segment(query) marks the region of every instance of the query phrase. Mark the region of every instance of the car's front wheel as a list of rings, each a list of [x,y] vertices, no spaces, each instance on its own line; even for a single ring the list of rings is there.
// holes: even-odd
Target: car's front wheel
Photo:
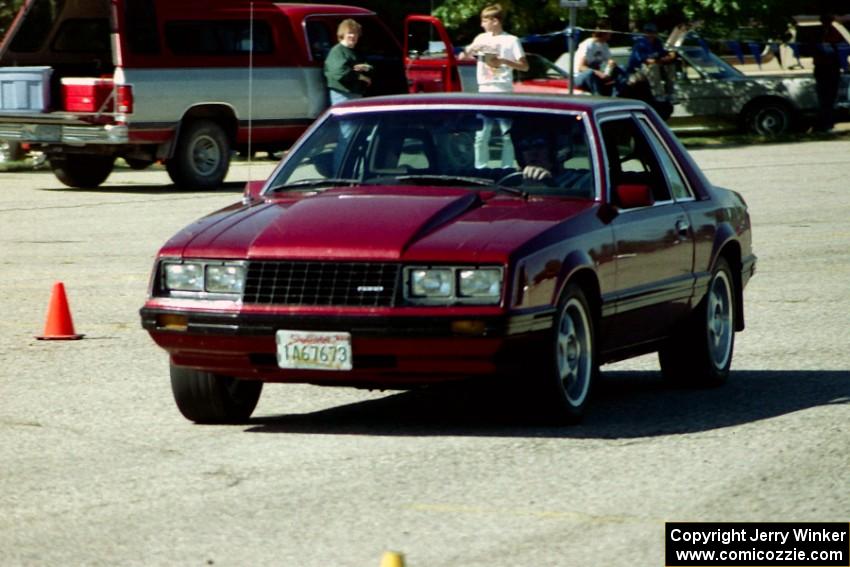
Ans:
[[[247,420],[255,408],[261,394],[263,385],[261,381],[244,380],[189,368],[171,365],[170,371],[173,396],[180,412],[189,420],[199,423],[238,423]]]
[[[791,131],[793,124],[793,115],[788,105],[777,101],[765,101],[754,105],[747,111],[745,119],[747,129],[752,133],[763,136],[775,136],[785,134]]]
[[[585,294],[579,285],[568,284],[559,303],[548,355],[548,360],[539,383],[537,401],[542,412],[540,416],[547,422],[562,423],[576,423],[582,418],[598,371],[596,352],[594,318]]]
[[[713,271],[707,292],[681,333],[670,339],[658,353],[664,379],[672,383],[702,386],[718,386],[725,382],[729,374],[734,347],[736,300],[735,282],[729,264],[722,256],[717,262]]]

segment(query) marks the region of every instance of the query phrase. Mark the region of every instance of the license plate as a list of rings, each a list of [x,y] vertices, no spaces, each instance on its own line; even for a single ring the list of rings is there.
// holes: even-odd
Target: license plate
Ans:
[[[352,369],[352,358],[351,335],[347,332],[317,332],[282,330],[278,330],[276,334],[277,354],[278,367],[292,369],[306,369],[344,371]]]

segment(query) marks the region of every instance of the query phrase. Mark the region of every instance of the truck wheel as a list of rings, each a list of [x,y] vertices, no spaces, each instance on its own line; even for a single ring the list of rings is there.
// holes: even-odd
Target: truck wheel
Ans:
[[[115,156],[80,154],[63,154],[49,157],[50,165],[55,176],[65,185],[76,188],[95,188],[104,182],[112,172]]]
[[[189,123],[181,132],[174,156],[165,162],[170,179],[178,186],[193,189],[205,189],[218,187],[222,182],[229,168],[230,158],[230,146],[228,138],[221,126],[211,120],[200,120]]]
[[[255,408],[261,394],[263,385],[262,381],[244,380],[189,368],[171,365],[170,370],[172,392],[179,410],[187,419],[199,423],[234,423],[243,422],[248,419]]]

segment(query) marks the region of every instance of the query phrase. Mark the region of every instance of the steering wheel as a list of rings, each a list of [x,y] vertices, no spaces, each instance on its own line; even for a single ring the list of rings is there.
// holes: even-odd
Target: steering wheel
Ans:
[[[498,185],[517,186],[522,184],[525,180],[523,171],[515,171],[505,175],[495,182]]]

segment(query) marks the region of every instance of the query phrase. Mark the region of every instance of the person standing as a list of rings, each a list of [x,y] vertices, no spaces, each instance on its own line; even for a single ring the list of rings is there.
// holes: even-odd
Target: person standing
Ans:
[[[842,41],[842,37],[833,24],[834,16],[830,14],[822,14],[820,19],[821,25],[820,41],[814,47],[813,53],[814,75],[819,107],[814,130],[820,132],[828,132],[834,128],[834,106],[837,99],[840,81],[841,63],[837,44]]]
[[[479,93],[511,93],[513,89],[513,70],[525,71],[529,69],[524,51],[518,38],[504,30],[503,23],[505,13],[500,4],[493,4],[485,7],[481,12],[481,26],[483,30],[461,54],[459,58],[466,59],[474,57],[478,60],[476,74]],[[475,164],[477,168],[487,167],[489,160],[489,147],[494,121],[484,116],[484,123],[482,129],[476,132],[475,143]],[[508,135],[510,128],[510,120],[498,120],[502,138],[501,167],[512,167],[514,162],[513,147]]]
[[[503,27],[504,11],[500,4],[493,4],[485,7],[481,13],[481,26],[484,31],[476,36],[471,44],[466,48],[461,56],[463,58],[476,57],[478,61],[476,76],[479,92],[513,92],[513,70],[528,71],[528,65],[522,45],[517,37],[506,32]]]
[[[324,63],[324,73],[331,105],[363,97],[372,82],[368,74],[373,69],[356,49],[357,44],[362,33],[362,26],[351,18],[341,21],[337,30],[338,43],[330,49]],[[338,176],[344,153],[349,141],[354,133],[354,126],[342,118],[339,125],[340,133],[333,156],[334,176]]]
[[[368,74],[373,69],[356,49],[362,30],[361,24],[352,19],[345,19],[339,25],[337,31],[338,43],[329,51],[324,63],[324,71],[331,104],[337,104],[344,101],[362,97],[366,92],[371,83],[371,79]]]

